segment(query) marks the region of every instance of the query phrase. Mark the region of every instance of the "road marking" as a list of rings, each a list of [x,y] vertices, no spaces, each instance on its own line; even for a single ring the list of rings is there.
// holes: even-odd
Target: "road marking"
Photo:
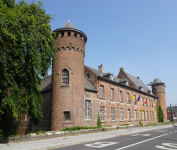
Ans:
[[[155,130],[157,131],[153,131],[156,132],[165,132],[169,130]]]
[[[88,147],[93,147],[100,148],[112,145],[119,143],[120,142],[94,142],[96,143],[86,144],[84,145]]]
[[[115,149],[117,150],[121,150],[129,147],[143,143],[149,141],[163,136],[167,135],[169,134],[165,134],[152,138],[142,141],[141,141],[137,143],[132,144],[121,148]]]
[[[152,134],[133,134],[135,135],[130,135],[133,136],[150,136]]]
[[[133,136],[137,136],[141,134],[133,134],[135,135],[130,135]]]
[[[177,150],[177,144],[173,143],[163,143],[161,144],[165,146],[158,146],[157,144],[156,148],[170,150]],[[168,148],[171,147],[173,148]],[[171,149],[174,148],[176,149]],[[168,147],[165,147],[166,146]]]
[[[144,136],[150,136],[152,134],[144,134],[146,135],[141,135]]]

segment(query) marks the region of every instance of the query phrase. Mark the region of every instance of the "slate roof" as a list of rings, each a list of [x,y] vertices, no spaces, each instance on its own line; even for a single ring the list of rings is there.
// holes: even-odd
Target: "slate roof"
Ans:
[[[87,90],[89,90],[97,92],[97,91],[92,85],[85,77],[84,79],[84,88]]]
[[[150,91],[148,87],[139,79],[133,76],[126,72],[124,72],[130,79],[137,87],[138,88],[139,87],[143,87],[143,91],[145,92]]]
[[[50,91],[52,87],[52,75],[50,75],[41,79],[40,92],[43,92]],[[97,92],[97,91],[91,84],[87,79],[84,79],[84,88],[87,90],[93,91]]]
[[[52,86],[51,82],[52,80],[52,75],[50,75],[41,79],[40,92],[43,92],[51,90]]]
[[[73,25],[70,21],[69,19],[68,22],[62,27],[65,28],[74,28],[75,30],[75,27]]]

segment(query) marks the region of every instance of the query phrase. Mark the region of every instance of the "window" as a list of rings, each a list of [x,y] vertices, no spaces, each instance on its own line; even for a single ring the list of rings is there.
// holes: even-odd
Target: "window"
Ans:
[[[68,32],[68,36],[71,36],[71,32]]]
[[[64,35],[64,32],[61,32],[61,37],[65,36]]]
[[[100,84],[100,98],[104,98],[104,86],[101,86]]]
[[[151,107],[150,104],[150,99],[149,102],[149,107]]]
[[[115,108],[111,108],[111,117],[112,121],[115,121]]]
[[[105,121],[105,107],[104,106],[100,106],[100,119],[101,121]]]
[[[152,111],[152,121],[154,121],[154,116]]]
[[[149,119],[148,110],[146,114],[147,114],[147,121],[149,121]]]
[[[144,119],[144,112],[142,111],[140,111],[141,117],[142,122]]]
[[[123,121],[124,119],[124,113],[122,107],[120,110],[120,120]]]
[[[128,114],[128,121],[131,121],[131,113],[130,109],[127,110]]]
[[[114,100],[114,89],[111,88],[111,100]]]
[[[151,110],[150,112],[150,121],[152,121]]]
[[[90,78],[90,74],[89,72],[86,76],[87,80],[88,79]]]
[[[63,111],[64,115],[64,121],[70,121],[71,119],[70,111]]]
[[[144,98],[142,98],[142,106],[144,106]]]
[[[74,33],[74,36],[77,37],[77,33]]]
[[[136,105],[136,96],[134,94],[135,99],[134,100],[134,105]]]
[[[153,108],[153,101],[151,99],[151,105]]]
[[[123,102],[122,97],[122,91],[119,92],[120,98],[120,102]]]
[[[134,110],[134,120],[137,121],[138,119],[137,114],[137,110]]]
[[[82,40],[82,35],[80,35],[80,40]]]
[[[29,119],[29,118],[25,113],[25,121],[28,121]]]
[[[146,120],[146,115],[145,111],[143,111],[143,116],[145,122]]]
[[[127,103],[130,103],[129,94],[128,92],[127,95]]]
[[[85,119],[91,119],[90,115],[91,113],[90,114],[91,110],[91,101],[87,100],[85,102]]]
[[[64,69],[62,75],[62,84],[64,85],[68,85],[69,83],[69,73],[67,69]]]

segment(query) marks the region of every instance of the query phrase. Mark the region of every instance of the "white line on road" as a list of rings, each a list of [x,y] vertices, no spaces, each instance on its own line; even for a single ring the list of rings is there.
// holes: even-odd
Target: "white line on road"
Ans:
[[[163,136],[167,135],[169,134],[165,134],[152,138],[148,139],[140,142],[129,145],[121,148],[115,149],[117,150],[121,150],[129,147],[143,143],[149,141]]]
[[[144,136],[150,136],[152,134],[144,134],[146,135],[141,135]]]

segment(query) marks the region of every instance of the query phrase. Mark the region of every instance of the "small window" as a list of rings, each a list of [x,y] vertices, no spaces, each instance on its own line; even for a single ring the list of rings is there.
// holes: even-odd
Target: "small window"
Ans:
[[[85,102],[85,119],[90,119],[91,117],[90,118],[91,110],[91,101],[87,100]]]
[[[130,103],[129,94],[128,92],[127,95],[127,103]]]
[[[114,89],[111,88],[111,100],[114,100]]]
[[[104,106],[100,106],[100,119],[101,121],[105,121],[105,107]]]
[[[134,105],[136,105],[136,96],[134,94],[134,99],[135,97],[134,101]]]
[[[115,121],[115,117],[116,119],[115,114],[115,108],[111,108],[111,120],[114,121]]]
[[[119,92],[120,98],[120,102],[123,102],[122,95],[122,91]]]
[[[71,32],[68,32],[68,36],[71,36]]]
[[[142,106],[144,106],[144,98],[142,98]]]
[[[137,114],[137,110],[134,110],[134,120],[137,121],[138,119]]]
[[[124,119],[124,112],[122,108],[120,110],[120,120],[123,121]]]
[[[74,37],[77,37],[77,33],[74,33]]]
[[[131,121],[131,112],[129,108],[127,114],[128,112],[128,121]]]
[[[70,111],[63,111],[64,115],[64,121],[70,121],[71,119]]]
[[[67,69],[64,69],[62,75],[62,84],[64,85],[68,85],[69,83],[69,73]]]
[[[82,40],[82,35],[80,35],[80,40]]]
[[[61,37],[65,36],[64,35],[64,32],[61,32]]]
[[[87,79],[91,78],[90,77],[90,73],[89,73],[86,75]]]
[[[100,98],[104,98],[104,86],[101,86],[100,84]]]

